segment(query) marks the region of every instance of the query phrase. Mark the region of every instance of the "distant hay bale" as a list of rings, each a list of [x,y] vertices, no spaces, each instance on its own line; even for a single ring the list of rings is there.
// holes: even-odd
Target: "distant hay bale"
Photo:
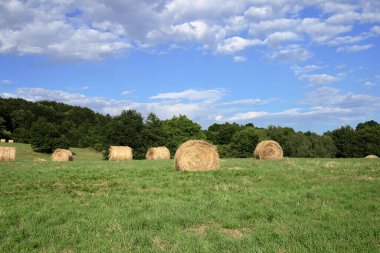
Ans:
[[[168,148],[163,146],[161,147],[155,147],[149,148],[146,154],[146,159],[149,160],[169,160],[170,158],[170,152]]]
[[[181,145],[177,150],[174,157],[175,167],[177,170],[200,171],[208,170],[219,169],[219,161],[220,163],[219,155],[215,147],[207,142],[202,140],[189,140]]]
[[[53,152],[52,157],[52,161],[72,161],[73,159],[73,155],[71,151],[64,149],[57,149]]]
[[[39,158],[34,158],[33,161],[38,162],[45,162],[46,160],[47,159]]]
[[[2,143],[5,143],[7,141],[4,139],[0,139],[1,144]]]
[[[275,160],[282,159],[283,157],[283,151],[281,146],[276,141],[270,140],[259,142],[254,151],[254,156],[256,159],[265,160]]]
[[[134,159],[133,158],[132,148],[131,148],[127,146],[110,146],[109,151],[109,160],[112,161],[130,160]]]
[[[364,158],[375,159],[373,158],[378,158],[378,156],[374,155],[368,155]]]
[[[10,140],[12,139],[8,140],[8,143],[14,143],[14,140]]]
[[[0,161],[15,161],[16,157],[16,148],[14,147],[0,147]]]

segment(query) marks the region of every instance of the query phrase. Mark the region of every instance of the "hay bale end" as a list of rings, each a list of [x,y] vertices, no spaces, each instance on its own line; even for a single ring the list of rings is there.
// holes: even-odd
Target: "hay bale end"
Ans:
[[[14,147],[0,147],[0,161],[15,161],[16,159],[16,148]]]
[[[269,140],[265,141],[259,142],[254,151],[254,156],[256,159],[265,160],[278,160],[283,158],[283,150],[279,143],[275,141],[271,140]]]
[[[170,160],[170,152],[168,148],[163,146],[161,147],[153,147],[149,148],[146,154],[146,159],[149,160]]]
[[[52,161],[72,161],[73,159],[73,155],[71,151],[70,150],[62,149],[57,149],[53,152],[52,157]]]
[[[133,152],[131,147],[125,146],[110,146],[109,151],[109,160],[112,161],[133,160]]]
[[[202,140],[190,140],[180,145],[175,154],[174,161],[176,170],[201,171],[208,170],[219,169],[219,165],[220,161],[219,156],[216,147],[207,142]]]

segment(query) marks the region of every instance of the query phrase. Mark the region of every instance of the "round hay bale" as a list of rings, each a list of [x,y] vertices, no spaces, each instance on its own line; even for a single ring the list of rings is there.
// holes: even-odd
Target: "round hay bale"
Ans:
[[[270,140],[259,142],[254,151],[254,156],[256,159],[265,160],[275,160],[282,159],[283,157],[283,151],[281,146],[276,141]]]
[[[52,161],[72,161],[73,159],[73,155],[71,151],[64,149],[59,149],[59,148],[55,150],[52,155]]]
[[[133,158],[132,148],[131,148],[127,146],[110,146],[109,151],[109,160],[112,161],[130,160],[134,159]]]
[[[378,158],[378,156],[374,155],[368,155],[364,158],[375,159],[373,158]]]
[[[174,157],[175,167],[177,170],[200,171],[208,170],[219,169],[219,161],[220,163],[219,155],[215,147],[207,142],[202,140],[189,140],[181,145],[177,150]]]
[[[0,141],[1,143],[5,143],[6,141],[6,139],[1,139]]]
[[[14,147],[0,147],[0,161],[15,161],[16,157],[16,148]]]
[[[9,143],[14,143],[14,140],[9,139],[8,142]]]
[[[149,148],[146,154],[146,159],[149,160],[170,160],[170,152],[168,148],[163,146],[161,147],[155,147]]]

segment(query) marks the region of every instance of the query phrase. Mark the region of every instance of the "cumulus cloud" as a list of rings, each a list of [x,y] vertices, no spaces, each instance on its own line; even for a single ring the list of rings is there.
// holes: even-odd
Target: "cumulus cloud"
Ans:
[[[77,60],[100,60],[107,57],[117,57],[131,50],[144,50],[164,45],[169,46],[175,44],[186,47],[200,46],[199,48],[222,54],[232,54],[254,46],[281,46],[280,52],[272,53],[271,58],[283,58],[290,53],[302,60],[313,55],[301,46],[288,52],[284,52],[287,43],[297,41],[336,45],[361,42],[379,33],[379,26],[374,26],[367,34],[357,35],[351,34],[357,24],[372,24],[380,21],[378,13],[379,6],[376,1],[358,1],[347,3],[338,0],[330,1],[294,1],[290,0],[274,1],[226,0],[221,5],[219,0],[201,1],[180,0],[136,1],[101,0],[95,1],[86,0],[80,1],[25,1],[14,0],[0,2],[0,54],[33,55],[46,55],[50,57]],[[309,7],[320,11],[318,17],[304,17],[303,11]]]
[[[248,47],[252,46],[263,45],[264,43],[263,41],[256,39],[251,40],[242,38],[240,37],[232,37],[226,39],[221,42],[223,43],[218,44],[216,50],[221,53],[230,54],[243,50]]]

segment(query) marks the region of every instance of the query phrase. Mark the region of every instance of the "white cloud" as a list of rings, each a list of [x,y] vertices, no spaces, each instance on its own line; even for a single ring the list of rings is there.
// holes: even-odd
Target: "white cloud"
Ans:
[[[226,91],[224,89],[220,89],[200,90],[189,89],[181,92],[161,93],[155,96],[150,97],[150,99],[172,100],[184,99],[185,100],[198,100],[211,101],[215,101],[219,100],[225,95]]]
[[[353,53],[362,51],[367,50],[373,47],[373,45],[371,44],[367,44],[365,45],[357,45],[341,47],[337,48],[336,52],[337,51],[338,52]]]
[[[312,53],[299,45],[291,45],[287,47],[285,47],[267,54],[265,59],[267,59],[274,62],[293,62],[304,61],[308,59],[312,56]]]
[[[370,89],[376,86],[376,84],[372,82],[368,81],[367,80],[364,84],[364,86],[368,88],[369,89]]]
[[[263,45],[265,43],[260,40],[256,39],[252,40],[246,39],[239,37],[230,37],[232,38],[225,39],[222,43],[218,44],[216,50],[221,53],[230,54],[243,50],[248,47],[253,46]]]
[[[2,80],[1,83],[1,84],[5,85],[9,85],[13,83],[11,80],[4,79],[6,80]]]
[[[122,92],[122,95],[127,96],[129,96],[131,93],[131,91],[126,90]]]
[[[272,58],[280,57],[288,53],[284,52],[286,43],[297,41],[336,45],[359,42],[366,38],[349,34],[359,24],[372,24],[380,21],[378,1],[356,1],[348,3],[337,0],[331,1],[301,1],[285,0],[277,1],[247,0],[225,0],[222,5],[219,0],[164,0],[150,1],[146,0],[136,1],[103,0],[93,1],[88,0],[80,1],[44,1],[40,0],[28,1],[0,1],[0,54],[33,55],[46,55],[51,58],[78,60],[100,60],[107,57],[117,57],[134,49],[139,50],[158,49],[163,45],[170,49],[170,45],[177,44],[182,47],[198,48],[224,54],[233,54],[249,47],[262,45],[279,46],[282,51],[272,54]],[[292,50],[300,59],[308,59],[312,54],[305,49]],[[309,8],[320,10],[315,17],[303,17],[302,11]],[[379,26],[374,26],[369,33],[373,36],[380,33]]]
[[[269,35],[268,36],[265,41],[270,45],[277,45],[283,42],[292,41],[296,41],[301,39],[301,37],[297,34],[293,32],[285,31],[287,32],[275,32]]]
[[[293,125],[297,123],[299,124],[303,122],[308,124],[308,129],[310,129],[310,124],[314,122],[317,124],[322,121],[326,124],[342,124],[339,122],[350,122],[356,120],[364,120],[372,117],[380,108],[380,97],[360,94],[347,93],[343,94],[341,90],[328,87],[323,87],[306,94],[306,99],[302,102],[307,107],[289,109],[280,111],[268,112],[270,111],[255,111],[239,112],[228,118],[231,121],[244,121],[253,120],[254,124],[265,122],[268,124]]]
[[[340,81],[342,78],[338,76],[334,76],[327,74],[324,73],[320,74],[305,74],[300,76],[299,79],[308,81],[310,84],[315,85],[328,84],[334,82]]]
[[[249,112],[241,113],[237,113],[237,114],[229,118],[230,121],[236,121],[249,120],[253,119],[270,115],[270,113],[266,112],[259,112],[251,111]]]
[[[247,60],[248,59],[244,56],[234,56],[233,59],[235,62],[246,62]]]
[[[266,104],[271,100],[265,100],[257,98],[255,99],[242,99],[233,101],[223,102],[222,105],[262,105]]]
[[[294,72],[296,76],[300,76],[298,75],[303,74],[315,71],[316,70],[318,70],[324,67],[316,65],[307,65],[305,66],[292,66],[291,68]]]

